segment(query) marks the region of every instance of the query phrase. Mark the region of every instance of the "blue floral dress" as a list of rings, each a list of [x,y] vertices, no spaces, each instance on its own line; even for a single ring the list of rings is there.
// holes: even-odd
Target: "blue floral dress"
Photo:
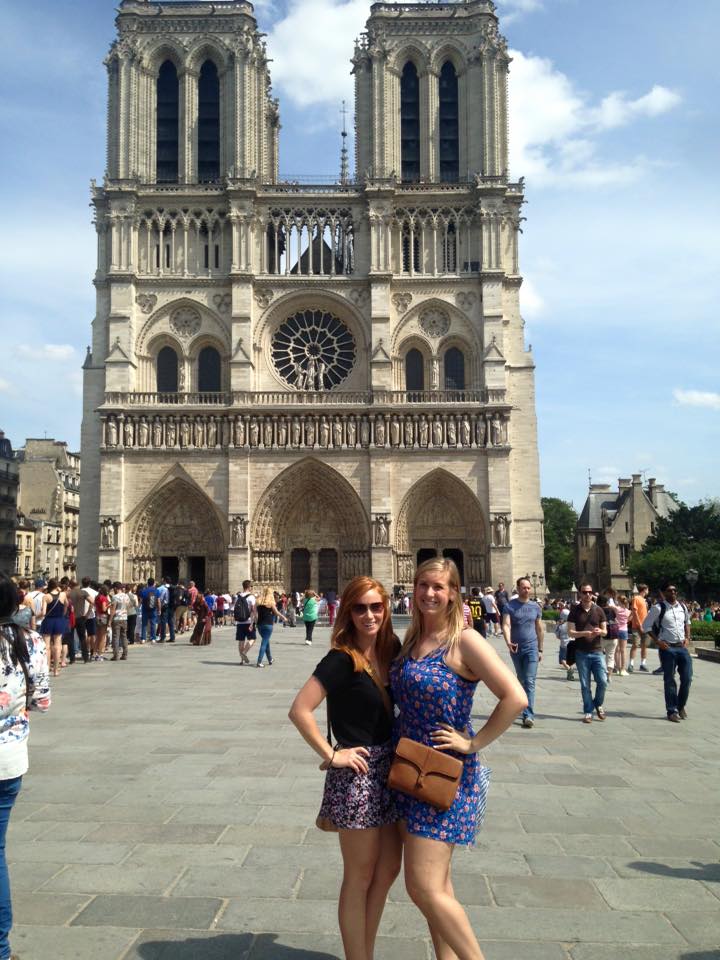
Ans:
[[[393,698],[400,712],[395,727],[395,738],[403,736],[433,747],[432,734],[442,722],[474,735],[469,721],[477,682],[464,679],[449,668],[444,661],[445,648],[443,647],[420,659],[407,658],[393,662],[390,675]],[[472,845],[483,820],[490,771],[481,765],[477,754],[464,755],[443,751],[464,761],[464,768],[456,798],[449,810],[441,811],[429,804],[396,792],[396,805],[409,833],[454,844]]]

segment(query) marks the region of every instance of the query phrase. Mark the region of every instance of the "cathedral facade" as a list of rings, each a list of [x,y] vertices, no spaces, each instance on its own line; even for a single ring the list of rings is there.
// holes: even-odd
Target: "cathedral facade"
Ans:
[[[507,178],[507,50],[491,0],[458,3],[374,4],[351,60],[355,83],[355,175],[343,164],[336,182],[305,184],[278,178],[279,105],[272,95],[267,52],[248,1],[160,2],[121,0],[116,37],[106,61],[109,79],[107,172],[92,192],[98,241],[97,309],[85,366],[79,572],[130,580],[169,573],[215,588],[238,587],[244,578],[291,589],[341,589],[351,576],[368,571],[388,585],[411,583],[415,563],[435,554],[455,558],[467,587],[513,578],[543,567],[533,356],[525,345],[519,303],[518,238],[523,187]]]

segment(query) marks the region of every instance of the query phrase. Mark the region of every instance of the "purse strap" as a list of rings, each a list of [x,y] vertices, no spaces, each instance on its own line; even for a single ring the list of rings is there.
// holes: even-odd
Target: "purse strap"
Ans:
[[[390,698],[385,687],[383,685],[370,664],[366,664],[365,671],[371,678],[382,696],[384,706],[391,719],[393,716],[393,710]]]

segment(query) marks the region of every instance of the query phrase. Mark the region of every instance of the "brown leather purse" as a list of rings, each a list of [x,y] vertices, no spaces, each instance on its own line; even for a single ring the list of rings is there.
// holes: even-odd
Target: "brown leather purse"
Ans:
[[[456,797],[464,766],[462,761],[403,736],[398,742],[388,778],[388,787],[427,803],[441,810],[449,809]]]

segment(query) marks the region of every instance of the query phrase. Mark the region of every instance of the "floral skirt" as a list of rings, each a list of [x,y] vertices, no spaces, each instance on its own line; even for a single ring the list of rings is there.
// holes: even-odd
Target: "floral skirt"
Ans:
[[[365,829],[377,827],[397,822],[398,816],[395,806],[395,794],[387,787],[387,779],[393,755],[393,744],[389,741],[384,744],[368,747],[368,774],[359,774],[349,768],[332,767],[327,771],[322,802],[319,817],[329,819],[337,829]]]

